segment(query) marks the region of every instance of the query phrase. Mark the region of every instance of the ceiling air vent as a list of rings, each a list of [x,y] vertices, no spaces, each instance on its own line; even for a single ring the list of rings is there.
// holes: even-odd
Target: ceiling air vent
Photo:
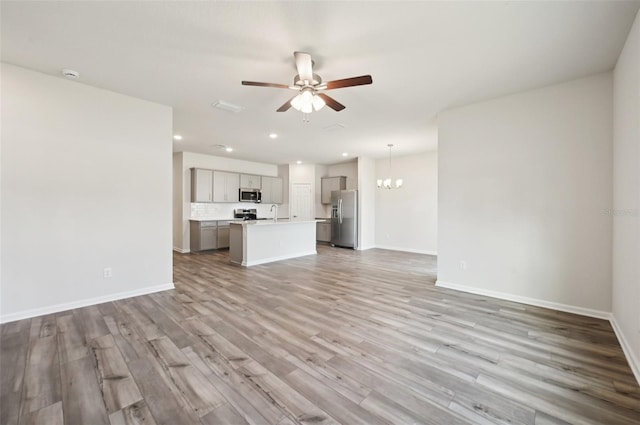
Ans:
[[[213,107],[230,112],[236,113],[241,112],[244,108],[240,106],[232,104],[228,102],[222,100],[218,100],[218,101],[212,104]]]
[[[76,71],[71,69],[63,69],[61,72],[64,77],[72,79],[78,79],[80,76],[79,72]]]
[[[339,123],[335,123],[337,124],[333,124],[322,128],[326,131],[333,131],[341,129],[346,128],[346,125]]]

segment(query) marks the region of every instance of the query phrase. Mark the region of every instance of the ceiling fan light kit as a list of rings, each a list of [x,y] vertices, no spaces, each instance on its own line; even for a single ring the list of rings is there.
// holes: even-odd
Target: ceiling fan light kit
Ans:
[[[278,109],[277,112],[285,112],[291,107],[303,113],[303,121],[308,122],[308,115],[314,111],[318,111],[326,105],[336,111],[340,111],[346,108],[334,99],[319,91],[362,85],[372,84],[372,79],[370,75],[367,75],[332,81],[323,84],[321,77],[313,73],[313,62],[310,54],[302,52],[294,52],[295,61],[298,74],[294,78],[294,82],[292,86],[288,86],[284,84],[270,83],[247,81],[242,81],[242,85],[263,87],[284,88],[299,91],[300,93],[289,100]]]
[[[395,179],[395,187],[392,183],[391,174],[392,174],[391,169],[392,171],[391,164],[391,150],[394,144],[388,144],[389,152],[389,164],[388,168],[389,176],[385,179],[377,179],[377,187],[384,189],[398,189],[402,187],[403,183],[403,179],[399,178]]]

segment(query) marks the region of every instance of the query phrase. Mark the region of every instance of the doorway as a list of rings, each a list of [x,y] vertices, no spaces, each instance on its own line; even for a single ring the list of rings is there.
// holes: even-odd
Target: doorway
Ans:
[[[291,221],[303,221],[312,219],[312,207],[311,184],[305,183],[292,183],[291,204]]]

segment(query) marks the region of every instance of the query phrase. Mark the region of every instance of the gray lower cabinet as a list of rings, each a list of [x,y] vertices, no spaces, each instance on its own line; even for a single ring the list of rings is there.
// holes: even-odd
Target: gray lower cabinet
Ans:
[[[322,222],[316,222],[316,240],[320,242],[331,242],[331,225],[330,221]]]
[[[207,250],[218,249],[218,236],[217,221],[190,221],[190,252],[198,252]]]
[[[229,248],[229,238],[230,226],[228,221],[218,221],[217,234],[217,248],[220,249],[225,248]]]

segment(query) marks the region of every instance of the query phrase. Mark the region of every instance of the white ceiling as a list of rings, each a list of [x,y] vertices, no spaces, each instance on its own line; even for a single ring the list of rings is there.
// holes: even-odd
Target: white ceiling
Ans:
[[[288,163],[296,160],[328,164],[343,161],[342,151],[354,156],[385,157],[388,143],[395,143],[394,156],[437,149],[436,114],[448,108],[613,69],[640,2],[396,2],[96,2],[1,2],[2,61],[58,76],[63,67],[81,72],[81,82],[174,107],[174,131],[184,136],[184,141],[174,143],[174,151],[191,151],[273,163]],[[370,73],[374,84],[327,92],[348,108],[339,113],[327,108],[311,114],[309,123],[303,123],[301,113],[292,109],[282,114],[275,110],[293,95],[289,90],[242,86],[241,80],[291,84],[296,73],[292,56],[295,50],[312,53],[316,72],[326,81]],[[236,114],[214,109],[209,105],[219,99],[243,106],[245,110]],[[236,149],[230,154],[211,147],[220,143]],[[325,127],[338,123],[346,127],[327,131]],[[270,131],[281,135],[276,141],[268,138]]]

